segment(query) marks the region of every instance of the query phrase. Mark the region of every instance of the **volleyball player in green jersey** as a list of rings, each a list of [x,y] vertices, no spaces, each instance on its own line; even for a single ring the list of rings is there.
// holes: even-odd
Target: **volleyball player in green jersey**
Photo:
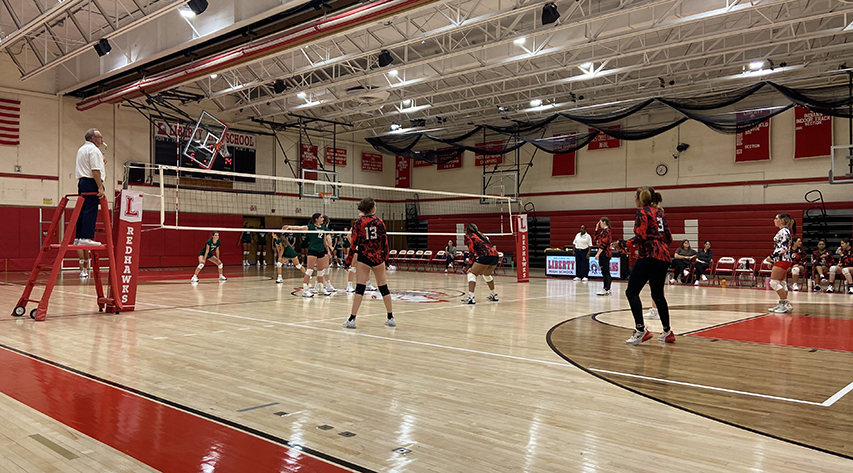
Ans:
[[[323,229],[326,233],[324,237],[324,244],[326,248],[326,255],[322,264],[324,268],[322,280],[318,280],[321,284],[325,284],[325,290],[333,294],[336,290],[330,282],[331,261],[335,254],[333,240],[329,226],[330,224],[330,219],[327,215],[323,215]]]
[[[198,274],[205,265],[205,261],[209,259],[213,263],[217,265],[219,273],[219,280],[224,281],[228,279],[223,274],[223,266],[224,266],[219,258],[219,247],[222,245],[219,237],[219,232],[213,232],[210,239],[206,241],[205,246],[199,253],[198,259],[199,263],[191,280],[194,283],[198,282]]]
[[[303,297],[313,297],[315,293],[311,291],[311,277],[315,272],[314,267],[317,266],[318,290],[326,296],[331,294],[325,288],[319,285],[320,272],[325,273],[325,269],[322,265],[322,259],[326,255],[325,234],[322,223],[322,213],[315,213],[312,216],[308,225],[304,226],[283,226],[282,231],[299,230],[312,232],[306,234],[308,241],[308,249],[307,260],[305,265],[306,271],[303,280]]]
[[[267,232],[258,232],[257,235],[256,252],[257,258],[257,266],[267,266],[266,255],[266,250],[268,234]]]
[[[276,254],[276,264],[277,276],[276,283],[282,283],[282,267],[285,261],[291,261],[295,266],[298,269],[304,273],[306,272],[302,265],[300,264],[298,254],[286,237],[282,234],[279,234],[273,237],[273,247]]]

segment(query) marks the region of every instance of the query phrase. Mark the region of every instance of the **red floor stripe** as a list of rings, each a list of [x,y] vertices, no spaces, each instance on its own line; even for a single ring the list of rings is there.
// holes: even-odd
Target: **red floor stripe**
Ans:
[[[778,345],[853,352],[853,320],[810,316],[768,315],[738,322],[690,334],[692,336]]]
[[[291,448],[262,439],[235,429],[102,383],[8,350],[0,348],[0,392],[60,422],[163,472],[200,472],[204,471],[231,472],[338,472],[349,471]]]

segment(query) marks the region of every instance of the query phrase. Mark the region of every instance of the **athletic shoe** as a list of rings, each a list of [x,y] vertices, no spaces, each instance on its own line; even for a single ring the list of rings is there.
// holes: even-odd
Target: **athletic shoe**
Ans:
[[[588,282],[588,277],[584,277],[583,279],[582,277],[582,282]]]
[[[263,266],[267,266],[268,265],[267,261],[263,261]]]
[[[578,277],[576,277],[572,280],[576,281],[580,281],[582,279]]]
[[[195,275],[191,278],[191,282],[193,283],[197,283],[198,281],[197,275],[196,277]]]
[[[656,320],[660,320],[660,317],[657,309],[655,308],[651,308],[648,313],[644,314],[643,318],[647,319]]]
[[[342,326],[344,327],[342,328],[355,329],[356,327],[356,325],[354,320],[347,320]]]
[[[601,296],[608,296],[612,295],[612,292],[610,290],[606,290],[602,289],[602,290],[596,293],[596,295]]]
[[[792,286],[792,290],[795,291],[799,291],[800,289],[797,283],[794,283]]]
[[[472,297],[469,296],[462,300],[462,303],[470,305],[474,305],[476,304],[475,299],[476,298]]]
[[[632,336],[627,341],[626,339],[626,344],[634,346],[638,345],[643,342],[653,337],[653,334],[646,329],[642,332],[635,330]]]
[[[387,270],[390,271],[395,271],[397,269],[396,266],[392,265],[388,265]]]
[[[674,284],[676,283],[676,279],[673,278],[669,280],[670,284]]]
[[[701,278],[702,281],[706,281],[709,279],[704,275],[702,275]]]
[[[79,243],[79,238],[75,238],[71,244],[72,245],[78,245]]]
[[[346,289],[346,292],[349,293],[354,293],[355,291],[355,290],[352,286],[348,286]]]
[[[325,296],[329,296],[333,294],[324,287],[323,287],[318,291],[317,292]]]
[[[393,317],[391,318],[386,320],[384,324],[385,325],[389,327],[396,327],[396,322],[394,318]]]
[[[448,269],[445,269],[444,272],[447,273],[448,271]]]
[[[784,313],[788,312],[788,309],[784,302],[780,300],[776,306],[768,309],[769,312],[778,313]]]
[[[220,281],[226,281],[227,279],[224,275],[220,275],[219,278]]]
[[[101,243],[91,239],[79,239],[77,244],[80,246],[99,246],[102,244]]]
[[[791,302],[790,301],[786,301],[786,307],[788,312],[794,311],[793,310],[793,306]]]
[[[79,277],[84,279],[89,277],[89,275],[87,271],[86,270],[82,270],[79,275]]]
[[[697,280],[694,284],[694,286],[698,286],[696,287],[700,286],[700,282]]]
[[[326,290],[333,292],[337,291],[336,290],[330,283],[327,283],[326,286]]]
[[[303,294],[302,297],[311,298],[309,297],[314,297],[314,293],[309,289],[310,290],[303,290]]]
[[[490,294],[487,298],[488,301],[498,302],[499,300],[498,295],[496,294]]]
[[[853,286],[848,289],[848,294],[853,294]]]
[[[683,272],[683,274],[685,277],[689,275],[689,270],[685,269]]]
[[[276,280],[275,282],[278,283],[282,283],[283,281],[282,277],[280,275]]]
[[[257,266],[261,267],[260,266],[262,265],[261,262],[262,261],[257,261]]]
[[[675,337],[674,333],[670,330],[662,333],[657,338],[659,342],[671,343],[675,343]]]
[[[829,293],[834,293],[834,286],[832,285],[828,285],[826,291],[824,292]]]
[[[371,284],[368,284],[366,287],[366,291],[378,291],[378,289]]]

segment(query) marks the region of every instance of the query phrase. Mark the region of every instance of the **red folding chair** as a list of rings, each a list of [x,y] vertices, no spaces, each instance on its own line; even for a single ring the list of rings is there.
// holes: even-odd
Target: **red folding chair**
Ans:
[[[429,270],[429,266],[432,261],[432,250],[424,250],[416,268],[418,271],[420,267],[424,267],[426,272]]]
[[[730,278],[734,279],[734,271],[736,264],[735,258],[730,257],[721,257],[717,262],[713,270],[711,280],[719,285],[723,276],[727,276]]]
[[[733,278],[736,285],[739,285],[742,277],[748,276],[752,279],[753,287],[756,282],[756,266],[755,259],[750,257],[743,257],[737,260],[737,265],[734,270],[734,276]]]
[[[405,256],[400,258],[400,264],[406,264],[406,270],[408,270],[411,264],[415,257],[415,250],[407,250]]]
[[[428,266],[431,268],[437,266],[442,265],[446,265],[446,256],[444,255],[447,253],[443,250],[439,250],[430,261]],[[438,270],[438,268],[435,269]]]
[[[758,278],[759,282],[763,280],[762,278],[769,278],[772,273],[772,264],[764,260],[763,260],[759,267],[758,272]]]
[[[502,270],[504,275],[505,273],[506,275],[506,271],[504,263],[504,253],[502,252],[498,252],[498,256],[499,258],[497,266],[495,270],[495,271]]]

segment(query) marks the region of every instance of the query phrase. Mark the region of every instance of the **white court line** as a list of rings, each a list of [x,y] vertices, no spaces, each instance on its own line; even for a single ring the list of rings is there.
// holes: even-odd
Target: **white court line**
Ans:
[[[827,407],[831,406],[847,394],[853,391],[853,382],[852,382],[843,388],[824,402],[822,405]]]
[[[823,406],[826,404],[789,398],[761,394],[722,388],[664,379],[631,374],[598,369],[593,368],[589,368],[590,371],[615,375],[658,382],[718,391],[730,393],[764,398],[817,406]],[[849,387],[853,388],[853,382]]]

